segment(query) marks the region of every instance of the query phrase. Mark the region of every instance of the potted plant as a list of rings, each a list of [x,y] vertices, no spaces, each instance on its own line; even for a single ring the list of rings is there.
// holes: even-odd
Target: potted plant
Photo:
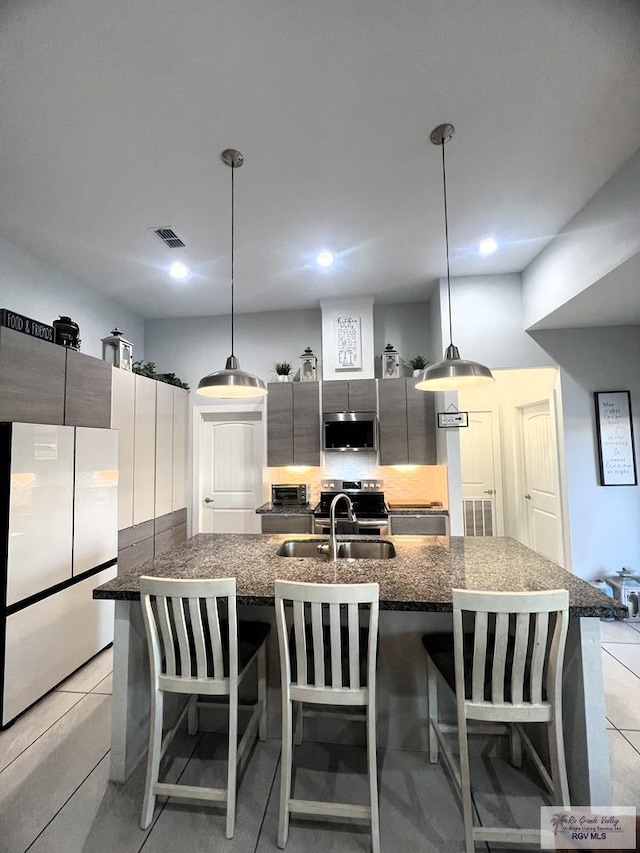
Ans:
[[[277,376],[278,381],[283,382],[288,382],[292,369],[292,363],[284,361],[282,362],[276,362],[274,365],[274,369]]]
[[[415,377],[421,374],[422,372],[427,366],[429,362],[420,354],[406,361],[404,364],[412,370],[412,375]]]

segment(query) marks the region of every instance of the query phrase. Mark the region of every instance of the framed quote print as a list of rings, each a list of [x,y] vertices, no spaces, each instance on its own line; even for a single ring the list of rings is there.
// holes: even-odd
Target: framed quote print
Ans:
[[[600,486],[618,486],[637,485],[637,477],[630,395],[629,391],[594,392],[595,401],[597,438],[599,464]]]

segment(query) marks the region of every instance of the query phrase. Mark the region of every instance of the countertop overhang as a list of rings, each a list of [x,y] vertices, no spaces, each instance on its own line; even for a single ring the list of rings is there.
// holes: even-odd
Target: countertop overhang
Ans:
[[[383,537],[394,543],[398,555],[392,560],[363,560],[332,563],[322,559],[281,557],[275,554],[279,544],[286,539],[310,539],[309,535],[199,534],[193,538],[94,590],[93,598],[127,601],[139,600],[139,579],[141,575],[187,579],[236,577],[238,604],[273,605],[273,584],[276,579],[326,583],[378,582],[380,586],[380,608],[388,610],[426,611],[452,611],[452,588],[504,591],[534,591],[565,588],[569,591],[570,615],[582,617],[623,616],[627,609],[576,576],[510,538],[505,537],[483,538],[416,536],[395,536]]]

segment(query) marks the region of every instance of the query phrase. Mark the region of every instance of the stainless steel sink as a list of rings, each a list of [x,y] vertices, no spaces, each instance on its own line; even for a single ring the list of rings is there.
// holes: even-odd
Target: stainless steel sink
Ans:
[[[348,559],[352,560],[367,559],[387,560],[397,556],[393,543],[385,540],[376,540],[374,541],[339,541],[337,555],[339,559]],[[276,553],[280,556],[287,557],[310,558],[321,558],[325,555],[319,552],[318,546],[328,544],[326,539],[315,539],[313,540],[287,540],[281,544]]]

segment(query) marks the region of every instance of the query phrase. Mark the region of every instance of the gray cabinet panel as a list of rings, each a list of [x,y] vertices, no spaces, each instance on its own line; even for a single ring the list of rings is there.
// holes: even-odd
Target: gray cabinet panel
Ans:
[[[330,380],[322,383],[322,412],[343,412],[349,410],[349,382],[346,380]]]
[[[123,574],[126,572],[139,567],[148,560],[152,559],[154,555],[154,541],[153,537],[149,537],[122,549],[118,553],[118,573]]]
[[[349,389],[348,411],[357,412],[375,412],[377,409],[376,379],[360,379],[358,380],[349,380]]]
[[[444,536],[447,532],[447,520],[445,516],[429,515],[418,516],[396,515],[391,514],[389,517],[391,535],[435,535]]]
[[[154,525],[154,532],[156,535],[169,529],[185,524],[187,520],[187,508],[183,508],[175,511],[155,518]]]
[[[187,537],[187,525],[183,524],[155,535],[155,556],[158,556],[173,547],[186,541]]]
[[[379,465],[408,464],[406,387],[404,379],[385,379],[379,381],[378,388],[379,416]]]
[[[82,354],[74,350],[66,349],[65,421],[67,425],[107,428],[111,426],[111,403],[112,367],[103,360]]]
[[[12,421],[60,425],[64,423],[64,400],[66,351],[63,347],[34,338],[16,331],[0,327],[0,421]]]
[[[292,383],[269,383],[268,387],[267,408],[267,466],[280,466],[293,464],[293,392]]]
[[[408,451],[407,457],[410,464],[432,465],[437,463],[435,413],[435,395],[431,392],[422,391],[415,388],[415,379],[406,379],[407,423]]]
[[[319,382],[298,382],[292,384],[293,392],[293,463],[297,465],[320,466],[320,425]]]
[[[262,533],[312,533],[313,523],[313,516],[309,514],[288,515],[278,514],[269,515],[261,514]]]
[[[145,539],[152,538],[154,534],[154,521],[150,520],[140,524],[132,526],[128,528],[120,530],[118,534],[118,547],[119,551],[124,549]]]

